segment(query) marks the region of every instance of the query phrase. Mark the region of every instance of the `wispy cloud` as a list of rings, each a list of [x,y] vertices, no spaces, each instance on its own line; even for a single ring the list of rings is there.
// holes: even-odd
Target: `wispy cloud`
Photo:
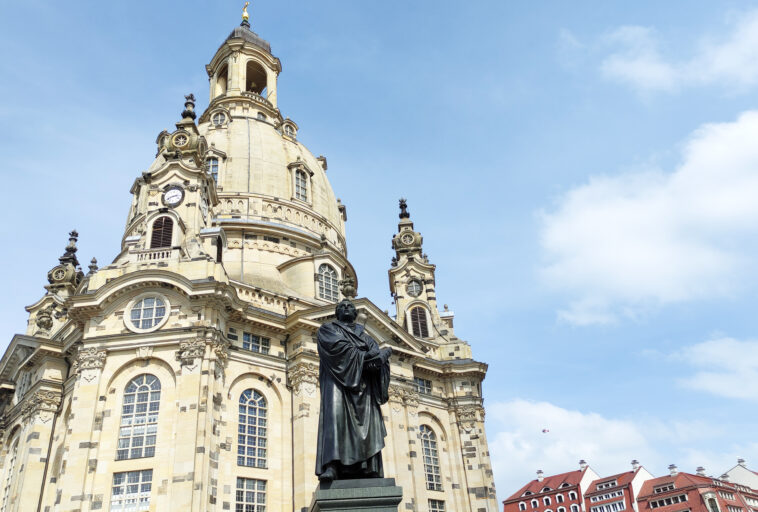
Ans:
[[[758,111],[745,112],[734,122],[705,125],[695,131],[684,146],[680,164],[672,173],[653,169],[613,176],[598,176],[564,194],[551,211],[542,213],[541,244],[545,260],[540,273],[551,287],[567,294],[569,305],[558,312],[561,319],[577,325],[602,324],[642,314],[665,304],[730,295],[755,283],[758,271],[753,255],[758,227],[758,146]]]
[[[744,89],[758,84],[758,10],[753,10],[734,18],[728,29],[728,33],[719,38],[705,38],[693,45],[696,49],[692,55],[678,60],[664,55],[661,49],[661,38],[653,28],[638,26],[622,26],[609,33],[603,42],[612,49],[611,53],[604,58],[600,66],[602,72],[606,77],[629,85],[640,91],[647,92],[660,91],[671,92],[687,87],[716,84],[733,89]]]
[[[758,401],[758,341],[742,341],[730,338],[719,338],[691,346],[675,354],[674,357],[682,360],[697,369],[693,375],[680,380],[680,384],[686,387],[724,397],[754,401]]]

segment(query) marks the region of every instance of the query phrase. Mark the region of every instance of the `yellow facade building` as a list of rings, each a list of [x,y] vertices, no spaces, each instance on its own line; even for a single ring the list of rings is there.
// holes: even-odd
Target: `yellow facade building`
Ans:
[[[314,473],[319,403],[318,364],[315,335],[320,325],[333,317],[336,302],[354,293],[358,278],[347,256],[346,209],[334,195],[328,180],[326,158],[316,157],[297,140],[298,124],[282,116],[277,106],[277,81],[282,67],[265,40],[254,34],[246,20],[230,34],[207,65],[211,103],[197,118],[192,95],[187,97],[181,121],[157,137],[157,156],[147,171],[136,178],[120,251],[111,264],[98,269],[94,260],[85,276],[76,257],[77,232],[47,276],[46,295],[30,306],[27,332],[14,336],[0,363],[0,512],[139,511],[307,511],[318,482]],[[434,267],[422,251],[422,241],[403,203],[389,280],[397,309],[394,319],[365,298],[353,300],[370,335],[393,349],[390,401],[382,408],[388,433],[384,457],[385,473],[404,488],[400,511],[497,511],[480,388],[488,366],[472,359],[470,346],[454,334],[452,312],[437,309]]]

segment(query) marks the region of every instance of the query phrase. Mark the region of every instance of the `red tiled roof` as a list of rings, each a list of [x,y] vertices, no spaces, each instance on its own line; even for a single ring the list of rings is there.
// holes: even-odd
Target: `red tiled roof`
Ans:
[[[598,491],[597,486],[598,484],[614,480],[618,481],[615,487],[622,487],[628,485],[632,480],[636,474],[636,471],[630,471],[608,477],[600,478],[591,482],[584,496],[589,496],[595,493],[602,493],[612,488],[601,489]]]
[[[679,473],[675,476],[668,475],[661,477],[655,478],[645,481],[638,495],[638,499],[646,497],[654,494],[653,488],[669,483],[674,483],[675,489],[662,494],[673,493],[680,489],[692,486],[706,484],[711,485],[714,478],[686,473]]]
[[[576,470],[570,472],[544,477],[542,481],[536,479],[529,482],[518,491],[504,501],[507,502],[514,500],[519,500],[525,492],[530,491],[532,496],[541,494],[543,489],[547,487],[551,489],[551,492],[558,489],[562,484],[566,483],[572,486],[577,486],[584,474],[584,470]]]

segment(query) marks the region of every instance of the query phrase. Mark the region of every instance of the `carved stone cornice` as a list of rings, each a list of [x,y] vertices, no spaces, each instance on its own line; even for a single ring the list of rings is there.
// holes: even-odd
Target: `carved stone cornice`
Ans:
[[[61,393],[57,391],[36,391],[25,399],[21,412],[25,422],[38,418],[44,422],[49,421],[58,410],[62,401]]]
[[[300,396],[303,391],[310,396],[312,396],[319,384],[319,370],[317,365],[313,363],[299,363],[290,368],[287,374],[289,384],[293,390],[293,392],[296,396]]]

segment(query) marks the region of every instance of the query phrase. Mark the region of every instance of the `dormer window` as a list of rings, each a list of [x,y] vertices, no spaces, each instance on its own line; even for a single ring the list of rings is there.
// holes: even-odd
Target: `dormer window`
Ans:
[[[208,173],[216,184],[218,183],[218,173],[219,163],[218,159],[214,157],[207,158],[207,163],[206,168]]]
[[[257,115],[257,119],[261,121],[266,121],[267,119],[266,115],[261,112],[258,112]]]
[[[303,201],[308,201],[308,180],[307,176],[305,172],[301,170],[297,170],[295,174],[295,197]]]
[[[291,125],[287,124],[284,128],[285,128],[285,133],[289,136],[294,137],[295,133],[293,128]]]

